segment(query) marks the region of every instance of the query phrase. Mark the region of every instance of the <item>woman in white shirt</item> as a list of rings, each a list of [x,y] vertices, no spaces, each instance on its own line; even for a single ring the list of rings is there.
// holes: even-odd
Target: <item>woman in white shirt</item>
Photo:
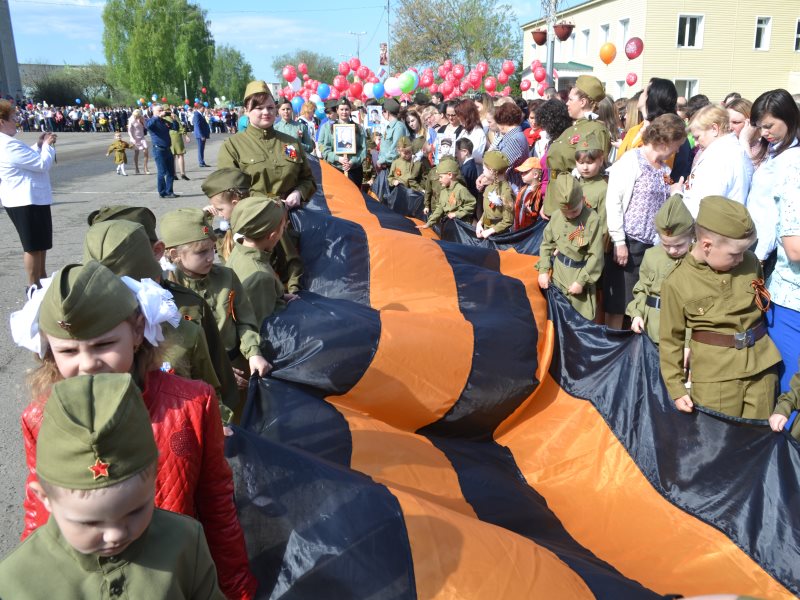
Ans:
[[[54,163],[56,134],[50,133],[43,134],[41,148],[37,150],[28,146],[13,136],[17,134],[15,105],[4,99],[0,103],[0,199],[16,229],[23,247],[24,265],[28,278],[28,287],[40,287],[40,281],[46,277],[45,259],[46,253],[52,246],[52,223],[51,214],[52,194],[48,171]]]
[[[459,139],[464,137],[469,138],[473,145],[473,150],[472,157],[477,165],[482,165],[487,142],[486,134],[481,123],[480,115],[473,100],[464,99],[454,108],[463,129],[458,138]]]

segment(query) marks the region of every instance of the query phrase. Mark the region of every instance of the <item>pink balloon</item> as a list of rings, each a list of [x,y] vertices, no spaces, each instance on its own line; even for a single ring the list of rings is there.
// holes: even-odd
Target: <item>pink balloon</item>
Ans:
[[[546,71],[542,66],[538,66],[533,72],[534,78],[538,83],[544,82],[547,76]]]
[[[455,84],[455,82],[458,80],[452,72],[448,72],[445,76],[445,81]]]
[[[468,80],[462,80],[459,85],[459,88],[462,94],[467,92],[470,88],[471,86]]]
[[[501,71],[497,76],[497,81],[500,83],[504,84],[508,82],[509,75],[504,71]]]
[[[282,73],[283,77],[286,81],[290,83],[297,78],[297,73],[294,67],[290,65],[288,65],[283,68]]]
[[[487,77],[484,81],[484,88],[489,92],[493,92],[496,88],[497,83],[495,78],[490,76],[491,77]]]
[[[308,73],[308,69],[306,64],[304,63],[299,63],[297,67],[297,69],[300,73],[304,75]]]
[[[467,78],[470,84],[474,86],[479,84],[481,79],[481,74],[476,70],[471,72],[470,72]]]
[[[281,96],[285,98],[290,99],[292,98],[294,94],[294,90],[289,86],[287,86],[283,88]]]
[[[520,90],[523,91],[527,91],[530,89],[531,85],[531,81],[527,79],[523,79],[520,83]]]
[[[488,71],[488,64],[484,61],[480,61],[476,66],[475,71],[479,74],[479,78],[485,76]]]
[[[302,78],[304,82],[308,82],[310,78],[309,77],[307,74],[303,74],[302,77]]]
[[[366,80],[369,76],[369,70],[365,65],[364,67],[363,65],[358,68],[356,73],[359,78],[363,80]]]
[[[504,96],[509,96],[511,91],[510,86],[505,86],[502,91],[501,94]]]
[[[536,59],[531,63],[531,71],[535,71],[535,69],[542,66],[542,64],[540,60]]]
[[[345,76],[350,72],[350,65],[346,62],[342,61],[344,62],[339,63],[338,67],[338,71],[340,75]]]
[[[637,82],[638,80],[638,76],[633,72],[632,72],[627,75],[626,79],[626,83],[630,86],[634,86]]]
[[[353,71],[357,71],[361,65],[361,63],[360,59],[356,57],[352,57],[349,61],[349,65],[350,67]]]
[[[448,70],[444,65],[440,65],[442,66],[439,66],[437,71],[440,78],[443,79],[445,78],[448,72]]]
[[[316,80],[312,80],[312,82],[311,89],[316,92],[320,83],[320,82]]]
[[[502,70],[505,74],[509,75],[513,74],[515,70],[515,66],[512,60],[505,60],[502,65]]]
[[[373,75],[374,76],[370,76],[368,79],[369,82],[375,84],[373,83],[377,83],[380,81],[379,78]]]
[[[453,67],[453,73],[456,78],[456,79],[460,79],[464,76],[465,72],[465,69],[463,65],[459,64],[458,64]]]

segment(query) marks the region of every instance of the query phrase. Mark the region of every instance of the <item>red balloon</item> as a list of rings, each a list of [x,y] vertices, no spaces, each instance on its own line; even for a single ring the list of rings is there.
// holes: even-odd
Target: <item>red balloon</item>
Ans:
[[[504,71],[500,71],[497,76],[497,81],[500,83],[504,84],[508,82],[509,75]]]
[[[505,60],[502,65],[502,70],[505,74],[509,75],[513,74],[515,70],[515,66],[512,60]]]
[[[349,61],[349,65],[350,67],[353,71],[357,71],[361,65],[361,63],[360,59],[356,57],[352,57]]]
[[[350,95],[356,97],[360,96],[363,90],[363,85],[359,82],[354,82],[349,85],[349,91]]]
[[[464,76],[465,72],[465,69],[463,65],[459,64],[458,64],[453,67],[453,75],[454,75],[456,79],[460,79]]]
[[[451,83],[455,83],[457,80],[453,72],[448,72],[445,76],[445,81],[447,81]]]
[[[203,94],[207,93],[207,88],[203,87],[202,86],[201,91]]]
[[[626,83],[630,86],[634,86],[637,82],[638,80],[638,76],[633,72],[632,72],[627,75],[626,79]]]
[[[448,72],[448,69],[443,65],[442,65],[438,67],[438,74],[441,79],[444,79]]]
[[[308,69],[306,64],[304,63],[299,63],[297,67],[297,69],[300,73],[305,75],[308,74]]]
[[[505,86],[502,91],[501,94],[504,96],[509,96],[511,91],[510,86]]]
[[[286,65],[282,71],[282,75],[285,80],[290,83],[294,81],[297,77],[297,73],[294,67],[290,65]]]
[[[190,103],[189,99],[188,98],[184,100],[184,104],[189,105]]]
[[[542,66],[538,66],[533,72],[534,78],[537,82],[541,83],[544,82],[547,76],[546,70]]]
[[[316,80],[312,80],[311,83],[311,89],[316,92],[320,83],[320,82]]]
[[[356,74],[360,79],[365,80],[369,77],[369,69],[365,66],[361,65],[357,70]]]
[[[350,71],[350,66],[348,63],[343,61],[343,62],[339,63],[338,67],[338,71],[342,76],[346,76]]]
[[[535,69],[542,66],[542,64],[540,60],[536,59],[531,63],[531,71],[535,71]]]
[[[167,100],[167,98],[166,97],[162,97],[161,100],[162,102],[166,102]]]
[[[424,74],[420,79],[420,81],[419,85],[422,87],[430,87],[433,83],[433,76],[428,74]]]
[[[459,85],[459,88],[462,94],[467,92],[470,88],[471,86],[468,80],[462,80]]]
[[[445,95],[446,96],[450,95],[453,91],[454,87],[453,83],[449,81],[446,81],[441,84],[441,93]]]
[[[476,66],[476,70],[469,73],[468,78],[469,83],[473,86],[479,86],[481,78],[481,73],[478,71]]]
[[[340,95],[340,94],[339,90],[334,87],[335,88],[331,88],[330,92],[329,99],[338,99]]]
[[[338,91],[342,92],[348,89],[349,83],[346,77],[342,75],[334,77],[334,86]]]
[[[282,90],[281,96],[285,98],[290,99],[292,98],[294,94],[294,90],[289,86],[285,86]]]
[[[429,88],[431,94],[437,93],[439,91],[439,87],[437,84],[433,83],[434,84],[431,84]]]
[[[497,83],[495,78],[490,76],[491,77],[487,77],[484,81],[484,88],[489,92],[493,92],[496,88],[496,83]]]
[[[452,60],[448,59],[444,61],[443,65],[448,71],[453,68],[453,64]]]
[[[375,83],[379,83],[379,78],[373,75],[368,78],[368,81],[374,84]]]
[[[488,65],[485,61],[481,61],[477,64],[475,69],[479,76],[479,78],[484,76],[488,71]]]
[[[643,51],[644,45],[642,40],[638,37],[634,37],[629,39],[625,45],[625,53],[628,59],[632,60],[640,56]]]
[[[540,84],[537,88],[537,92],[539,96],[544,96],[545,91],[547,87],[545,83],[540,83]]]
[[[523,79],[520,83],[520,90],[523,91],[527,91],[530,89],[531,85],[531,81],[528,79]]]

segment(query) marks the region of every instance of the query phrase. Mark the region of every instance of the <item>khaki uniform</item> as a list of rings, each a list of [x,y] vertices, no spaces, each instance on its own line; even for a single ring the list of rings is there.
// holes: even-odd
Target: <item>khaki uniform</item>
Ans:
[[[582,118],[574,122],[573,126],[564,131],[557,139],[553,141],[547,151],[546,166],[550,169],[549,182],[544,202],[543,210],[548,217],[554,215],[559,209],[558,199],[555,194],[552,185],[558,177],[572,176],[571,174],[576,165],[575,154],[577,145],[588,135],[594,135],[599,141],[606,156],[610,147],[610,134],[604,124],[599,121]]]
[[[683,369],[683,354],[685,330],[690,327],[694,333],[701,331],[730,335],[745,332],[764,323],[763,313],[756,304],[752,281],[763,277],[757,258],[750,252],[745,252],[743,262],[728,272],[717,272],[696,260],[690,251],[666,279],[661,286],[660,361],[662,376],[671,398],[676,399],[687,394]],[[690,340],[692,385],[690,396],[693,402],[735,417],[766,419],[771,413],[777,382],[775,366],[782,358],[769,336],[764,335],[751,346],[740,349],[717,346]]]
[[[264,320],[272,314],[285,308],[286,304],[282,297],[285,292],[285,288],[270,264],[270,253],[236,243],[226,265],[234,271],[241,282],[255,313],[256,322],[261,326]]]
[[[671,258],[661,245],[650,248],[646,251],[640,266],[639,279],[633,289],[633,300],[627,305],[626,314],[632,318],[639,317],[644,320],[646,333],[654,343],[659,344],[661,288],[665,279],[675,268],[679,264],[679,260]]]
[[[430,211],[435,209],[437,202],[442,190],[441,184],[439,182],[438,176],[434,168],[427,173],[423,181],[424,195],[424,207]]]
[[[514,197],[510,185],[505,181],[498,181],[489,185],[484,189],[483,196],[483,213],[481,220],[484,229],[490,228],[494,228],[496,235],[505,232],[510,229],[513,224],[514,218],[513,212],[514,202]],[[489,201],[489,195],[493,192],[497,193],[504,203],[499,206],[493,206]]]
[[[114,155],[114,162],[116,165],[123,164],[127,164],[126,150],[134,147],[133,145],[122,140],[115,140],[109,147],[106,156],[110,155],[113,151]]]
[[[221,387],[210,357],[206,340],[200,324],[182,318],[176,329],[169,325],[162,326],[166,342],[162,360],[169,363],[176,374],[189,379],[198,379],[210,384],[216,391],[218,398],[222,398]]]
[[[201,525],[192,518],[156,508],[151,522],[144,534],[118,555],[109,557],[81,554],[71,547],[61,534],[53,518],[37,530],[0,563],[0,598],[11,600],[40,600],[46,598],[70,598],[114,600],[121,599],[172,600],[194,599],[225,600],[218,586],[216,572]]]
[[[423,175],[422,170],[423,166],[421,162],[407,161],[401,158],[397,158],[392,163],[388,172],[388,178],[390,185],[394,185],[395,180],[399,181],[401,185],[414,190],[422,190],[422,179]]]
[[[790,384],[790,389],[779,397],[775,408],[774,413],[789,417],[793,411],[800,410],[800,370],[793,375]],[[791,435],[800,441],[800,416],[797,417],[791,429]]]
[[[439,197],[438,204],[430,215],[427,224],[431,226],[436,224],[452,212],[456,213],[455,218],[464,220],[470,217],[474,214],[476,203],[475,199],[466,187],[456,181],[448,188],[442,188]]]
[[[600,278],[603,268],[603,260],[602,233],[597,213],[585,205],[582,211],[575,219],[567,219],[559,208],[552,216],[544,231],[540,252],[541,257],[535,268],[541,273],[552,269],[552,283],[566,295],[572,305],[581,315],[590,320],[594,319],[596,310],[596,295],[595,284]],[[576,281],[583,286],[583,291],[576,295],[567,293],[568,288]],[[563,257],[578,264],[568,265],[559,257]],[[553,255],[557,249],[558,257]]]
[[[607,232],[607,215],[605,207],[605,202],[608,185],[604,177],[599,176],[589,179],[578,178],[578,179],[586,204],[596,211],[601,220],[601,226],[604,232]]]

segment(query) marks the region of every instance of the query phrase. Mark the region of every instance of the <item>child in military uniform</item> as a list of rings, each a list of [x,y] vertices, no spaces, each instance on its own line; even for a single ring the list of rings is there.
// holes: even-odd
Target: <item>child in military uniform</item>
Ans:
[[[29,378],[33,399],[21,416],[29,483],[37,479],[37,447],[43,415],[52,388],[58,380],[101,373],[130,373],[142,393],[158,449],[155,502],[157,507],[198,518],[204,526],[205,535],[219,574],[221,588],[229,598],[250,598],[258,585],[249,568],[243,535],[234,504],[232,474],[224,455],[221,417],[213,388],[204,382],[189,380],[160,370],[161,359],[159,355],[161,324],[179,317],[175,305],[163,300],[151,301],[156,291],[137,294],[107,268],[94,260],[83,265],[69,265],[56,273],[12,319],[17,344],[36,352],[42,357],[42,364]],[[25,526],[23,539],[47,521],[47,510],[29,488],[24,501]]]
[[[216,571],[200,524],[185,516],[154,508],[154,498],[158,453],[145,404],[130,374],[100,374],[78,376],[55,384],[44,412],[36,462],[39,476],[28,485],[50,514],[50,519],[0,564],[0,597],[18,600],[49,598],[168,598],[225,599],[218,586]]]
[[[633,289],[633,299],[627,306],[626,314],[632,319],[631,328],[635,333],[645,332],[655,344],[659,343],[660,310],[661,302],[660,292],[663,282],[689,250],[694,234],[694,222],[680,195],[676,194],[669,198],[656,214],[655,225],[661,243],[646,251],[640,268],[639,279]]]
[[[536,157],[530,157],[515,169],[521,173],[521,178],[524,185],[520,187],[515,200],[513,232],[533,225],[539,218],[543,199],[541,188],[542,169],[540,159]]]
[[[426,224],[418,227],[418,229],[426,229],[441,222],[444,218],[468,220],[474,215],[476,200],[465,186],[458,181],[460,170],[457,161],[451,157],[443,157],[436,169],[441,190],[437,204],[430,215]]]
[[[587,204],[596,211],[601,220],[601,225],[604,232],[607,230],[605,200],[608,187],[607,179],[604,175],[605,155],[601,142],[596,135],[588,135],[576,145],[575,157],[576,165],[576,171],[583,195]]]
[[[539,287],[547,289],[551,282],[565,294],[573,307],[588,320],[594,319],[596,311],[596,294],[595,285],[602,273],[603,263],[602,233],[598,214],[586,205],[578,183],[573,177],[564,177],[550,183],[556,188],[552,191],[562,208],[552,216],[545,229],[540,249],[541,258],[537,264]]]
[[[253,307],[257,324],[262,324],[265,319],[275,312],[284,309],[287,303],[297,298],[295,294],[287,294],[284,286],[270,264],[270,254],[280,240],[287,223],[287,213],[279,199],[259,196],[252,196],[240,202],[234,207],[231,218],[232,231],[244,237],[234,244],[227,266],[236,273]]]
[[[782,432],[793,412],[800,410],[800,369],[793,376],[790,382],[790,389],[779,397],[774,411],[769,420],[770,425],[774,432]],[[796,439],[800,440],[800,418],[796,415],[790,430],[791,435]]]
[[[696,243],[661,286],[660,363],[664,383],[678,410],[689,413],[698,404],[731,416],[754,419],[767,419],[772,413],[778,379],[776,366],[781,360],[778,350],[766,334],[764,315],[769,303],[760,264],[754,254],[748,251],[756,236],[753,221],[744,205],[719,196],[710,196],[701,200],[695,228]],[[692,330],[690,341],[692,383],[691,392],[687,394],[684,367],[684,341],[687,328]]]
[[[399,157],[393,161],[390,167],[388,175],[390,186],[402,185],[413,190],[421,190],[422,180],[423,175],[422,170],[422,161],[413,161],[413,152],[411,139],[403,135],[398,141],[397,146]]]
[[[250,195],[250,177],[241,170],[230,168],[216,170],[203,181],[201,188],[209,199],[209,204],[202,209],[213,218],[218,218],[218,225],[214,232],[217,238],[216,245],[217,254],[223,264],[227,261],[234,244],[230,226],[231,214],[236,203]]]
[[[114,141],[108,148],[106,156],[109,156],[113,151],[114,155],[114,160],[116,167],[116,174],[126,176],[125,165],[127,162],[126,150],[134,147],[133,145],[122,140],[122,133],[116,133],[114,137]]]
[[[484,169],[483,173],[484,181],[488,184],[483,191],[483,213],[476,225],[476,234],[479,239],[486,239],[495,234],[505,233],[512,225],[514,218],[513,212],[514,206],[513,192],[510,186],[505,180],[505,174],[509,166],[509,159],[500,151],[490,151],[484,154]]]

